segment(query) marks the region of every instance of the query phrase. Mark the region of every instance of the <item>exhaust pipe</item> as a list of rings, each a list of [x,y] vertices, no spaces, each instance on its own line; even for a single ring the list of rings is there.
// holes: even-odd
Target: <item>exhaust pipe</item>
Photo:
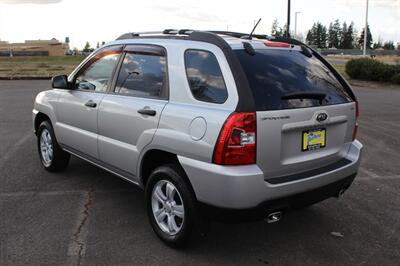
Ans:
[[[349,187],[345,187],[345,188],[340,189],[336,196],[338,198],[340,198],[342,195],[343,197],[343,195],[348,188]]]
[[[267,216],[264,220],[268,223],[272,223],[279,222],[281,220],[283,213],[282,211],[276,211],[278,212],[273,212],[267,215]]]

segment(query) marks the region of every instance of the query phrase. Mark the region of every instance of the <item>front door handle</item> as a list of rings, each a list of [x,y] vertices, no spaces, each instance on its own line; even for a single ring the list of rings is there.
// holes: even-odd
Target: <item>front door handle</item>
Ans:
[[[154,116],[156,115],[156,111],[151,109],[145,108],[141,109],[140,108],[137,112],[141,114],[150,116]]]
[[[91,100],[90,100],[84,104],[86,105],[84,106],[88,107],[93,108],[97,107],[97,103],[96,103]]]

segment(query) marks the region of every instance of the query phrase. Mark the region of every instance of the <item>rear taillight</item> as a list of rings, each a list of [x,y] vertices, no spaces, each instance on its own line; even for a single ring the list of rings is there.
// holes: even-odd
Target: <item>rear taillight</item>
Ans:
[[[355,104],[356,108],[355,109],[355,125],[353,131],[352,140],[354,141],[356,139],[358,128],[358,124],[359,112],[359,108],[358,101],[356,101]]]
[[[256,113],[233,113],[227,119],[220,133],[214,150],[213,159],[213,163],[224,165],[237,165],[252,164],[256,163]]]

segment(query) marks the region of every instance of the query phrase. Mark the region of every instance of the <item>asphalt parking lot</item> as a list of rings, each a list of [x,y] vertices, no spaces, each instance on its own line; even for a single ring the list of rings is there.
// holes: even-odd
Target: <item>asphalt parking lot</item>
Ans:
[[[49,87],[49,81],[0,81],[0,265],[77,265],[134,264],[181,265],[196,264],[219,265],[223,264],[258,265],[296,264],[317,265],[399,265],[400,258],[400,90],[391,89],[354,87],[360,102],[361,116],[359,132],[359,139],[365,146],[362,164],[358,177],[349,191],[339,200],[331,199],[304,210],[290,213],[279,223],[270,225],[263,222],[235,225],[213,224],[209,235],[183,250],[173,250],[163,245],[153,233],[147,221],[142,190],[77,158],[73,158],[66,172],[58,174],[47,173],[39,164],[31,122],[31,111],[34,98],[39,91]]]

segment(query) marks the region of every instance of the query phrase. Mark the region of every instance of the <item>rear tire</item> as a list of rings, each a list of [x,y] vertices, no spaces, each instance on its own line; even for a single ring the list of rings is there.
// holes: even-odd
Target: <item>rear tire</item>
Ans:
[[[171,164],[156,168],[151,174],[145,188],[146,202],[146,207],[149,220],[152,227],[157,236],[165,243],[169,246],[176,248],[181,247],[189,240],[190,236],[194,235],[196,225],[195,214],[196,199],[193,193],[184,180],[185,173],[176,165]]]
[[[56,172],[64,170],[68,165],[70,157],[70,154],[62,150],[58,144],[55,136],[53,128],[50,122],[46,120],[41,123],[37,131],[37,144],[39,156],[42,166],[47,170],[51,172]]]

